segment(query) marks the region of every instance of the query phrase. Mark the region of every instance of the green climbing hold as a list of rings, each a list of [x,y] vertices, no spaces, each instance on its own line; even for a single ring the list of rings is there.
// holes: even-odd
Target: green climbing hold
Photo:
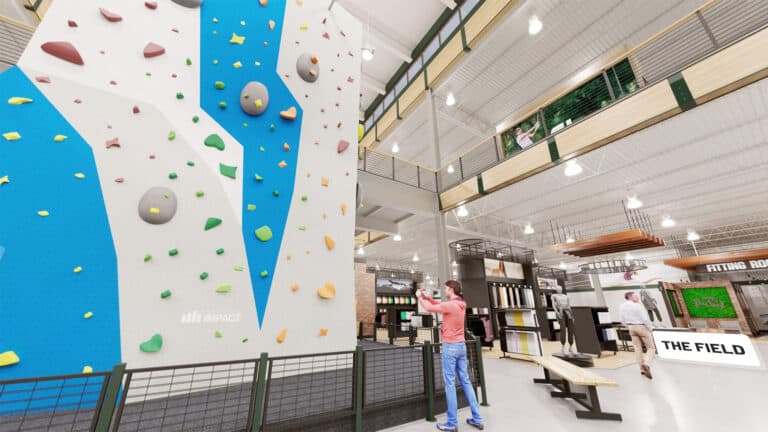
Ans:
[[[235,265],[234,268],[235,271],[243,271],[244,269],[245,268],[241,265]]]
[[[182,92],[178,92],[176,93],[176,97],[179,101],[180,100],[184,99],[184,94]]]
[[[305,225],[301,225],[297,228],[302,231],[306,231],[306,227]]]
[[[175,172],[171,172],[170,174],[169,172],[168,178],[173,180],[177,178],[178,176]]]
[[[174,256],[178,255],[179,252],[178,251],[175,247],[174,249],[169,250],[168,254],[170,255],[168,256]]]
[[[223,254],[224,253],[224,249],[222,248],[220,248],[216,250],[216,254],[219,255]]]
[[[208,278],[208,276],[209,276],[207,272],[202,272],[204,273],[201,273],[199,277],[201,279],[199,280],[204,280]]]
[[[216,288],[216,292],[219,293],[228,293],[231,291],[232,287],[230,284],[222,284],[224,285],[220,285]]]
[[[266,225],[263,226],[255,230],[255,234],[258,239],[263,242],[266,242],[270,240],[273,236],[273,235],[272,231],[270,227]]]
[[[187,66],[191,66],[192,64],[192,60],[190,58],[186,58],[186,64]]]
[[[227,107],[227,106],[226,102],[222,101],[220,102],[219,103],[219,108],[222,109],[226,109]]]
[[[192,117],[192,121],[195,123],[197,123],[199,120],[199,116],[196,115]]]
[[[258,174],[255,174],[255,179],[258,183],[259,182],[263,181],[263,177]]]
[[[307,195],[303,195],[301,198],[301,201],[305,202],[308,201],[308,197]]]
[[[220,338],[222,337],[222,333],[219,331],[215,331],[215,336],[216,338]]]
[[[241,125],[245,128],[249,127],[248,126],[248,123],[244,123]]]
[[[255,211],[256,207],[254,204],[248,204],[247,206],[247,210],[250,211]]]
[[[160,297],[164,299],[169,297],[171,296],[171,292],[170,290],[166,290],[162,292],[161,291]]]
[[[269,130],[271,131],[275,131],[276,128],[274,124],[270,124]]]
[[[223,222],[220,218],[209,217],[206,222],[205,225],[205,231],[209,230],[218,226]]]
[[[236,179],[236,171],[237,167],[235,166],[229,166],[221,163],[219,164],[220,172],[223,176],[228,177],[234,179]]]
[[[225,88],[225,83],[221,81],[216,81],[214,85],[216,89],[221,90]]]
[[[243,343],[247,343],[249,339],[247,337],[245,338],[244,338],[240,341]]]
[[[279,197],[279,190],[274,190],[273,192],[273,196],[278,197]]]
[[[205,195],[204,191],[197,191],[196,194],[197,197],[203,197]]]
[[[263,270],[260,274],[260,275],[262,278],[266,278],[269,274],[270,273],[266,270]]]
[[[148,254],[147,253],[144,257],[144,262],[148,262],[152,259],[152,255]]]
[[[259,149],[260,152],[265,152],[265,148],[262,146],[260,146]]]
[[[188,161],[187,164],[190,167],[194,167],[195,165],[196,164],[192,161]]]
[[[168,140],[171,141],[175,140],[176,136],[176,135],[175,131],[170,131],[168,134]]]
[[[221,151],[225,150],[225,144],[222,138],[217,134],[211,134],[205,138],[204,143],[205,146],[215,148]]]
[[[140,344],[140,350],[143,352],[151,353],[160,351],[163,344],[163,340],[161,334],[155,334],[149,340],[144,342]]]

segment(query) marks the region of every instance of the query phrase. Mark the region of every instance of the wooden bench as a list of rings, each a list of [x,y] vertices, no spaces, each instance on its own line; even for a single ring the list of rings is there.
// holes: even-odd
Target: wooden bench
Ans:
[[[533,357],[531,359],[543,368],[545,379],[533,379],[534,383],[550,384],[560,390],[551,392],[552,398],[570,398],[589,410],[578,410],[574,413],[579,418],[623,421],[620,413],[606,413],[601,410],[596,387],[601,386],[607,386],[616,387],[620,385],[616,382],[600,376],[591,371],[586,370],[567,362],[551,356]],[[571,385],[587,386],[587,393],[572,392]],[[553,374],[558,378],[552,378]]]

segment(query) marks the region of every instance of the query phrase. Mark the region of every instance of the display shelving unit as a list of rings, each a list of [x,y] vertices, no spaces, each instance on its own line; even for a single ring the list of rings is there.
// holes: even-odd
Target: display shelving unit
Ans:
[[[580,352],[594,354],[600,357],[604,351],[612,351],[614,355],[618,352],[617,336],[617,332],[613,324],[608,317],[608,307],[572,307],[575,323],[575,332],[576,344]],[[607,319],[600,320],[601,313]]]
[[[554,307],[552,301],[552,295],[557,294],[566,294],[566,285],[567,275],[564,270],[546,267],[535,267],[534,272],[536,276],[536,283],[540,297],[541,312],[539,318],[542,323],[542,334],[551,341],[555,341],[559,338],[557,334],[560,330]],[[541,280],[551,281],[556,282],[557,288],[550,286],[545,287]]]

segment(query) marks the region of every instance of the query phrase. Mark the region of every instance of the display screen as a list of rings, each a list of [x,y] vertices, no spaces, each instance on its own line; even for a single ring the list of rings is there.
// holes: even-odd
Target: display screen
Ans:
[[[382,278],[378,278],[376,282],[376,290],[377,294],[394,294],[409,295],[413,294],[415,286],[415,281],[406,279]]]
[[[715,318],[730,319],[737,318],[737,314],[726,287],[709,287],[707,288],[686,288],[682,289],[682,296],[691,318]]]
[[[504,261],[503,263],[505,271],[506,277],[512,279],[524,280],[525,278],[523,271],[523,267],[520,263],[508,262]]]
[[[505,278],[506,275],[503,262],[498,260],[486,258],[484,260],[485,275],[491,277]]]
[[[400,314],[400,320],[403,321],[408,320],[408,312],[404,311],[401,311]]]

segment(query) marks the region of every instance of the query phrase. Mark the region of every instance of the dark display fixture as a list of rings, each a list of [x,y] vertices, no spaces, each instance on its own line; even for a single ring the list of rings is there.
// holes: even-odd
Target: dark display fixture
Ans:
[[[418,313],[418,302],[415,295],[417,284],[423,280],[423,273],[399,269],[368,267],[368,271],[373,271],[376,275],[376,306],[375,323],[387,328],[387,336],[390,340],[402,337],[413,337],[413,329],[411,323],[412,317]]]
[[[574,315],[576,344],[578,348],[579,352],[594,354],[600,357],[604,351],[613,351],[615,355],[618,350],[617,340],[618,336],[617,332],[609,318],[607,307],[572,307]]]

